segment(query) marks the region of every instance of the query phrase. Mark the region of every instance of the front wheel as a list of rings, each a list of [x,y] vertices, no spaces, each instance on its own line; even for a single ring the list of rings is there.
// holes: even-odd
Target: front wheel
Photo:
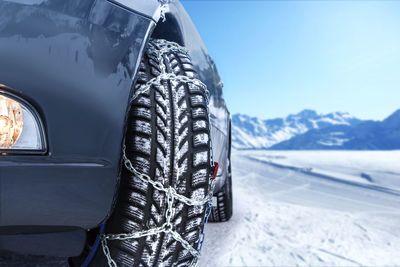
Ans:
[[[126,157],[128,168],[123,168],[120,189],[114,212],[108,221],[105,230],[105,235],[91,265],[96,266],[108,266],[114,264],[118,266],[187,266],[195,264],[200,245],[207,207],[206,202],[210,188],[210,136],[207,103],[207,89],[200,81],[185,50],[176,44],[161,40],[151,40],[139,68],[138,77],[135,87],[135,95],[129,114],[126,138]],[[184,201],[197,201],[193,206]],[[136,176],[130,167],[137,171]]]

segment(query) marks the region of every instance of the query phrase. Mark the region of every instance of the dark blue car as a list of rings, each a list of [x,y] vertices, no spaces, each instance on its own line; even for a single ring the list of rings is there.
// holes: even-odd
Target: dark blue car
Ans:
[[[70,257],[71,266],[187,266],[196,264],[202,244],[204,226],[207,221],[226,221],[232,216],[232,206],[230,159],[230,117],[222,93],[222,84],[216,68],[190,18],[178,1],[136,0],[0,0],[0,249],[26,254],[63,256]]]

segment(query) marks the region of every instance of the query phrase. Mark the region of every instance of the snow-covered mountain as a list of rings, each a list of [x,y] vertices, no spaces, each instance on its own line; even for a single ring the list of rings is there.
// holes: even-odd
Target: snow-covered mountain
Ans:
[[[239,114],[233,115],[232,120],[232,146],[237,149],[261,149],[284,150],[312,150],[335,149],[358,150],[383,150],[400,149],[400,109],[382,121],[362,120],[356,118],[348,113],[342,112],[337,112],[326,114],[319,114],[312,110],[304,110],[297,114],[287,116],[286,118],[281,118],[266,120],[262,120]]]
[[[356,125],[333,125],[325,128],[317,129],[312,129],[305,133],[299,135],[270,147],[270,149],[281,149],[286,150],[299,149],[306,150],[327,149],[366,150],[385,150],[400,149],[400,110],[398,110],[382,121],[364,121]]]
[[[287,140],[305,133],[313,129],[322,129],[333,126],[354,126],[360,124],[362,121],[345,112],[337,112],[326,114],[318,114],[316,111],[307,109],[295,114],[290,115],[285,118],[280,118],[264,120],[241,114],[236,114],[232,116],[232,146],[237,149],[266,149]]]

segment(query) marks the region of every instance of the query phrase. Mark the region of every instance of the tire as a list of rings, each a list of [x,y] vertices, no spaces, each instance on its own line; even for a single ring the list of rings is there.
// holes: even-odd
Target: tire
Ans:
[[[192,199],[204,199],[208,194],[210,171],[210,138],[206,91],[193,68],[190,58],[177,44],[161,40],[151,40],[141,62],[135,87],[135,92],[141,92],[132,102],[128,120],[125,144],[127,156],[136,170],[147,175],[154,181],[160,182],[165,188],[172,187],[179,194]],[[121,176],[120,190],[114,211],[107,223],[105,233],[110,234],[139,232],[162,226],[166,221],[167,201],[165,193],[144,182],[123,168]],[[118,266],[188,266],[197,259],[168,233],[159,233],[151,236],[125,240],[108,240],[107,244],[111,257]],[[182,238],[197,250],[203,228],[206,209],[206,205],[200,206],[189,206],[176,199],[173,203],[174,213],[172,220],[174,231],[180,234]],[[107,266],[107,260],[100,245],[90,266]],[[142,90],[148,82],[165,73],[170,75],[151,85],[149,90]]]
[[[230,220],[232,216],[233,212],[232,184],[231,160],[231,127],[229,127],[229,147],[227,163],[228,165],[228,173],[224,185],[219,191],[214,193],[213,200],[213,204],[210,216],[209,217],[209,222],[224,222]]]

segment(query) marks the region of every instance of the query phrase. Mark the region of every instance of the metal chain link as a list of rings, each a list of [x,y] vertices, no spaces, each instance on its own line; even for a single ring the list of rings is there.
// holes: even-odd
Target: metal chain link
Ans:
[[[167,201],[167,209],[165,214],[166,220],[162,226],[138,232],[131,233],[109,234],[101,234],[101,240],[102,250],[106,257],[110,267],[117,267],[116,263],[112,258],[107,242],[109,240],[121,240],[136,239],[148,236],[156,235],[162,233],[170,234],[171,237],[181,244],[183,248],[191,253],[194,258],[189,266],[196,266],[199,258],[201,249],[204,241],[204,228],[208,221],[212,206],[211,203],[215,185],[215,181],[210,173],[208,191],[208,195],[202,199],[192,199],[182,195],[178,194],[174,188],[170,186],[166,188],[163,184],[157,181],[153,181],[150,176],[136,170],[131,162],[126,155],[126,148],[124,144],[123,149],[123,163],[127,170],[145,183],[152,185],[156,190],[165,193]],[[177,232],[175,230],[172,221],[174,214],[174,210],[173,205],[175,201],[179,201],[189,206],[202,206],[206,204],[205,216],[202,230],[199,237],[197,250]],[[140,95],[148,92],[153,85],[162,85],[162,80],[167,80],[179,82],[190,82],[199,86],[205,90],[206,94],[206,104],[208,113],[210,115],[208,106],[209,102],[209,93],[205,84],[198,80],[181,75],[176,75],[172,73],[166,73],[165,65],[161,64],[161,74],[155,78],[152,79],[145,84],[137,88],[131,102]],[[162,47],[158,50],[151,48],[148,50],[157,54],[159,62],[162,62],[164,53],[175,52],[189,53],[185,49],[174,43],[170,43],[164,40],[157,40],[156,43]],[[209,138],[210,142],[210,166],[212,170],[214,166],[212,144],[211,138]],[[210,131],[211,132],[210,116],[208,116]]]

